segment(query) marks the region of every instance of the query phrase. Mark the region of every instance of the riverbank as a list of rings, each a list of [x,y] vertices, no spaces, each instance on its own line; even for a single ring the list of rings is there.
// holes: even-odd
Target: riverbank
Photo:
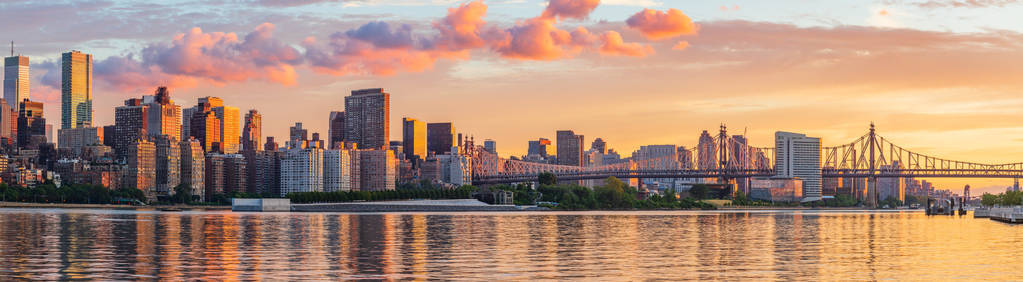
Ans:
[[[102,204],[78,204],[56,203],[34,203],[12,202],[0,202],[0,208],[49,208],[72,209],[108,209],[131,210],[153,210],[168,211],[191,210],[230,210],[232,206],[226,205],[212,205],[208,206],[204,205],[154,205],[140,206],[124,205]]]
[[[453,200],[417,200],[395,201],[364,202],[328,203],[306,204],[291,204],[291,212],[340,212],[363,213],[396,212],[503,212],[526,211],[545,211],[550,209],[536,206],[494,205],[487,204],[474,199],[457,199]]]

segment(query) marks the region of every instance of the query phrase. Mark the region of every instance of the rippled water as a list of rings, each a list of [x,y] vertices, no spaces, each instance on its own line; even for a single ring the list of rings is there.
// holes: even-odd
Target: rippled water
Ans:
[[[919,212],[623,212],[444,214],[357,214],[189,212],[90,210],[0,209],[0,280],[25,279],[193,279],[229,280],[238,279],[293,280],[318,279],[423,279],[428,278],[482,280],[578,279],[583,280],[689,279],[766,280],[872,280],[1023,279],[1023,227],[970,217],[926,216]]]

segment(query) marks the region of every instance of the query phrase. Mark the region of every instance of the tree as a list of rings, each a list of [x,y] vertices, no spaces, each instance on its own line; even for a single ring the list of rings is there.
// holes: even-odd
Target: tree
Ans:
[[[988,193],[984,193],[981,197],[981,204],[984,206],[990,207],[994,206],[999,203],[999,196]]]
[[[707,196],[710,190],[708,186],[703,184],[694,184],[690,190],[690,195],[694,198],[699,200],[706,199]]]
[[[175,193],[170,200],[174,203],[186,204],[190,202],[192,197],[191,192],[191,188],[189,184],[178,184],[174,189]]]
[[[538,175],[538,181],[540,185],[556,185],[558,181],[556,175],[552,173],[548,172],[543,172]]]

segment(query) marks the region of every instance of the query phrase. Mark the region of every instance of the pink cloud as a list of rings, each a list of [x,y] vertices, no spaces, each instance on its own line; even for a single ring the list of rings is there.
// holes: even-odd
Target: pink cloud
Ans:
[[[623,56],[644,57],[656,53],[651,46],[635,43],[626,43],[618,32],[614,31],[608,31],[601,36],[602,45],[600,48],[600,53],[608,55]]]
[[[690,45],[688,41],[679,41],[679,42],[674,45],[673,45],[672,49],[675,50],[681,51],[687,49]]]
[[[565,19],[569,18],[580,19],[584,19],[600,4],[600,0],[550,0],[546,8],[540,17],[547,19]]]
[[[645,9],[628,18],[626,22],[628,26],[641,32],[649,39],[654,40],[658,40],[675,37],[683,35],[697,34],[698,28],[690,18],[677,9],[671,8],[667,12],[649,9]]]

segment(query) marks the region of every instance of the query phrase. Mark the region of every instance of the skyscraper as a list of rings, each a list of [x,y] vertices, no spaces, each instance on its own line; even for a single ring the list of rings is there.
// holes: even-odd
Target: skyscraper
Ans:
[[[175,193],[174,189],[181,183],[181,146],[177,139],[177,135],[162,135],[155,137],[155,188],[157,196],[169,196]]]
[[[606,143],[600,138],[596,138],[591,144],[591,150],[594,150],[601,153],[601,154],[605,154],[607,153],[606,148]]]
[[[486,139],[483,144],[486,151],[491,153],[493,154],[497,154],[496,147],[496,141],[495,141],[491,139]]]
[[[325,151],[320,148],[294,148],[288,150],[282,158],[280,167],[281,173],[281,182],[280,195],[285,197],[288,193],[299,192],[316,192],[323,191],[323,152]]]
[[[145,104],[148,106],[147,115],[146,130],[148,135],[153,136],[159,136],[164,135],[174,139],[174,143],[181,138],[181,130],[182,111],[180,106],[173,103],[170,97],[169,90],[164,86],[160,86],[155,92],[153,101]]]
[[[376,88],[372,89],[353,90],[350,96],[345,97],[345,140],[351,142],[355,142],[359,148],[369,148],[380,149],[388,146],[389,138],[389,93],[384,92],[382,88]]]
[[[256,110],[252,108],[245,116],[245,123],[242,135],[242,151],[257,151],[262,150],[261,139],[261,127],[262,115]]]
[[[17,136],[16,132],[18,112],[16,108],[8,106],[8,102],[4,99],[0,99],[0,144],[7,145],[13,144],[13,143]]]
[[[43,103],[27,100],[23,100],[20,105],[18,121],[17,142],[19,148],[36,149],[41,145],[46,143],[45,120],[43,117]]]
[[[308,130],[303,128],[303,124],[300,122],[296,122],[294,126],[289,127],[289,139],[287,144],[288,148],[300,148],[305,146],[305,141],[309,140],[308,134]]]
[[[329,116],[328,141],[329,143],[327,147],[333,149],[335,149],[338,143],[345,141],[345,112],[341,111],[332,111]]]
[[[224,152],[224,144],[221,131],[224,124],[214,111],[214,108],[223,107],[223,102],[220,98],[214,97],[204,97],[198,99],[197,105],[184,111],[186,113],[184,119],[190,120],[186,123],[188,126],[188,137],[193,137],[200,141],[203,147],[205,152]]]
[[[427,123],[427,151],[439,155],[451,153],[451,148],[457,144],[456,137],[455,128],[452,123],[449,122],[445,123]]]
[[[527,156],[538,156],[545,159],[548,155],[547,146],[551,145],[551,140],[544,138],[540,138],[537,140],[529,141]]]
[[[775,135],[776,149],[776,155],[775,172],[778,177],[792,178],[797,177],[802,179],[804,200],[819,200],[822,196],[820,154],[820,138],[808,137],[803,134],[778,131]]]
[[[143,104],[141,99],[134,98],[126,100],[123,106],[115,108],[115,122],[114,147],[116,154],[119,158],[125,158],[135,141],[141,138],[147,134],[146,132],[148,120],[148,106]]]
[[[179,183],[188,185],[193,199],[200,201],[205,201],[205,155],[200,141],[194,138],[190,138],[180,142],[180,179]]]
[[[358,156],[359,160],[358,167],[360,172],[359,181],[359,191],[368,191],[395,190],[397,173],[395,159],[393,151],[389,150],[359,150]]]
[[[571,130],[561,130],[556,132],[556,143],[558,164],[564,165],[579,166],[583,166],[583,157],[584,135],[577,135]]]
[[[15,56],[12,51],[12,56],[4,59],[4,72],[3,97],[6,101],[9,108],[16,109],[19,107],[18,103],[26,99],[30,99],[29,95],[30,79],[29,68],[30,70],[29,58],[25,56]]]
[[[235,107],[225,106],[211,108],[221,122],[220,126],[221,130],[220,142],[225,153],[230,154],[234,154],[238,152],[240,148],[239,147],[240,136],[239,131],[239,109]]]
[[[92,55],[76,51],[73,51],[62,54],[62,124],[61,128],[65,129],[83,126],[91,126],[93,118],[92,97]]]
[[[323,151],[323,176],[324,184],[323,189],[328,192],[339,191],[352,191],[352,179],[351,150],[340,148]]]
[[[699,138],[699,142],[697,146],[697,168],[702,170],[713,169],[719,168],[717,149],[714,138],[710,135],[708,131],[704,130]]]
[[[141,190],[146,196],[148,200],[156,200],[155,186],[156,168],[156,158],[155,160],[156,149],[154,143],[148,141],[143,139],[137,139],[130,143],[125,155],[126,163],[125,181],[122,184],[127,188],[135,188]]]
[[[427,150],[426,124],[423,122],[416,119],[405,117],[402,124],[403,134],[403,138],[402,142],[403,148],[403,152],[407,159],[425,159]]]

